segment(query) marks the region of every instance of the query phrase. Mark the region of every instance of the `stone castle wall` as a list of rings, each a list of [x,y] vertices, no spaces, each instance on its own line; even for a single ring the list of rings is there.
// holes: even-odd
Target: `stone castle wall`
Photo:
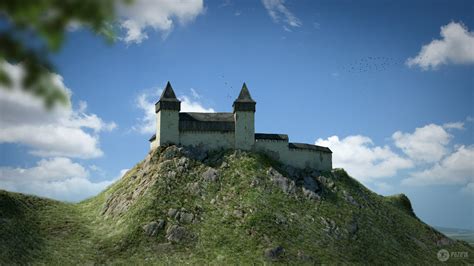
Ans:
[[[306,168],[311,168],[321,170],[332,170],[332,154],[330,153],[316,150],[297,148],[290,148],[288,140],[280,140],[256,139],[252,149],[258,152],[263,152],[273,159],[294,167],[303,169]],[[176,143],[183,146],[198,146],[209,150],[222,149],[238,149],[240,148],[235,146],[235,131],[229,131],[225,132],[217,131],[183,131],[179,133],[179,141]],[[153,149],[159,146],[156,140],[155,140],[150,143],[150,148]]]
[[[263,152],[272,158],[285,164],[290,165],[294,167],[303,169],[308,167],[320,170],[332,170],[332,154],[321,151],[310,150],[306,149],[292,148],[289,147],[289,142],[284,140],[273,140],[257,139],[254,147],[256,151]]]
[[[228,149],[234,149],[235,136],[234,131],[229,131],[225,132],[219,131],[183,131],[185,132],[180,132],[179,143],[184,146],[200,146],[204,147],[208,149],[217,149],[221,148]]]

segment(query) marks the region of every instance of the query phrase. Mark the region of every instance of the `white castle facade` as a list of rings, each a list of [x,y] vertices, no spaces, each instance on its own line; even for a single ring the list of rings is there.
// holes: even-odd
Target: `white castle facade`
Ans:
[[[311,168],[319,170],[332,170],[332,151],[328,148],[315,145],[289,142],[288,136],[284,134],[277,134],[255,133],[255,120],[256,102],[252,99],[245,82],[238,97],[233,104],[233,112],[204,113],[186,112],[180,112],[180,102],[177,98],[169,82],[168,82],[159,100],[155,105],[156,118],[157,124],[156,133],[150,140],[150,148],[153,149],[162,145],[173,144],[184,146],[197,146],[208,150],[221,149],[238,149],[265,153],[272,158],[288,165],[298,168]]]

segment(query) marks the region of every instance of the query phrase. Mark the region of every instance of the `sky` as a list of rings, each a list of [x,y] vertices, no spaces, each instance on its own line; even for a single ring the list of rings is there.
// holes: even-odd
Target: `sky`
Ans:
[[[351,176],[381,195],[404,193],[409,197],[417,215],[429,225],[474,229],[474,15],[474,1],[359,1],[313,0],[211,1],[136,0],[135,5],[118,7],[117,40],[112,45],[79,24],[72,27],[61,50],[51,58],[56,67],[55,81],[69,96],[71,104],[46,111],[39,100],[25,93],[16,85],[15,90],[0,90],[0,188],[74,202],[96,195],[144,158],[149,150],[148,140],[155,130],[154,103],[168,80],[182,102],[182,111],[211,112],[228,112],[244,81],[257,103],[256,132],[289,134],[290,141],[328,146],[333,152],[333,166],[345,168]],[[18,79],[22,76],[22,66],[1,62],[1,66]]]

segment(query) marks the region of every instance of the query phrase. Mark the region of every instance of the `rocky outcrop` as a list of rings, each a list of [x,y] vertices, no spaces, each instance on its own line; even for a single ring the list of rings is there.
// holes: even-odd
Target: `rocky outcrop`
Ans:
[[[275,169],[274,168],[270,168],[267,172],[267,174],[276,186],[280,189],[285,193],[287,194],[291,194],[295,192],[295,182],[285,177],[281,174]]]
[[[203,180],[211,182],[216,182],[218,179],[218,171],[215,169],[211,167],[210,166],[207,170],[202,173],[202,176]]]
[[[143,226],[144,231],[147,236],[151,236],[152,237],[158,235],[158,234],[165,226],[165,221],[161,219],[157,220],[159,221],[154,221],[150,223]]]

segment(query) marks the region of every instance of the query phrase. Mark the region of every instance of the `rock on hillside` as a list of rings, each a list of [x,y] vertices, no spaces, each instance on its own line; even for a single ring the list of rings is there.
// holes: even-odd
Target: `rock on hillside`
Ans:
[[[141,264],[166,263],[216,264],[239,263],[294,263],[298,264],[335,263],[418,264],[438,264],[437,254],[440,249],[459,252],[468,252],[468,258],[451,258],[450,263],[473,263],[473,248],[464,242],[451,240],[417,218],[407,197],[403,195],[384,197],[370,191],[340,169],[329,172],[319,172],[311,169],[299,170],[278,163],[263,155],[238,151],[217,151],[209,153],[201,150],[172,146],[157,148],[118,181],[96,197],[77,204],[67,204],[6,192],[0,193],[0,213],[5,213],[1,219],[0,235],[10,237],[0,239],[0,264],[34,264],[137,263]]]

